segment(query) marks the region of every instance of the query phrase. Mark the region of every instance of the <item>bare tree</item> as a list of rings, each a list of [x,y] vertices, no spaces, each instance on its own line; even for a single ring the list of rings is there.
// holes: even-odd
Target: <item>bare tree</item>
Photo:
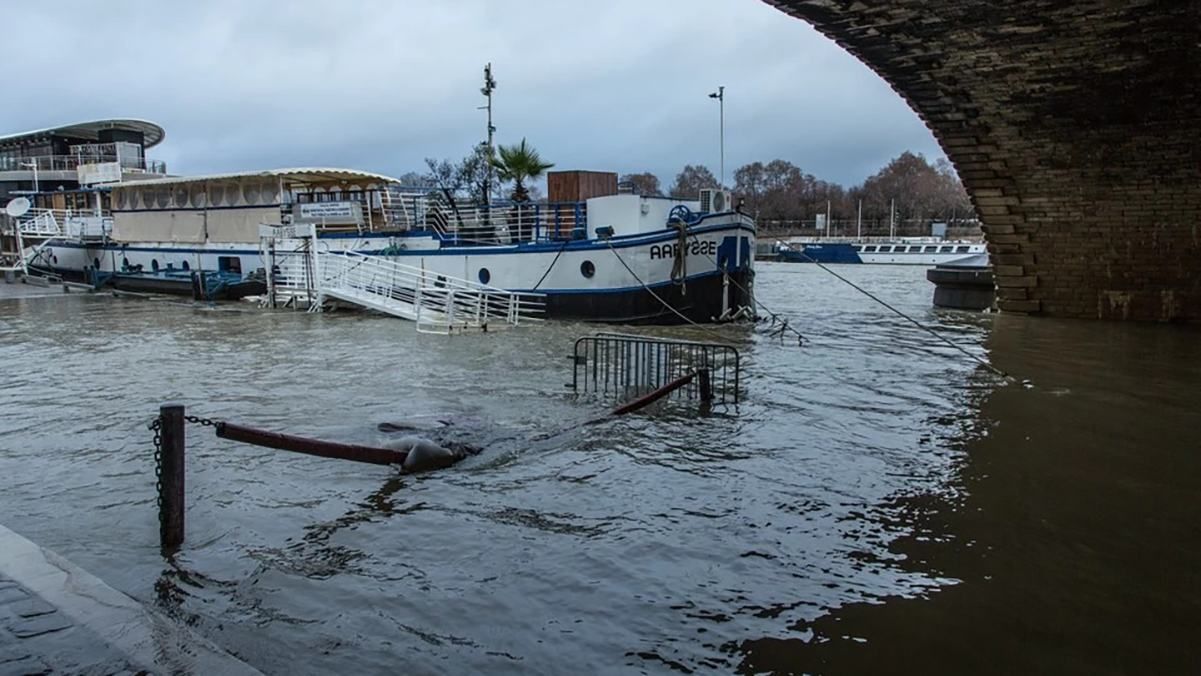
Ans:
[[[677,175],[675,182],[670,192],[671,197],[690,200],[698,198],[701,189],[715,189],[720,187],[718,180],[708,168],[702,165],[686,165],[682,171]]]
[[[620,179],[621,183],[628,184],[634,194],[646,196],[663,196],[659,178],[655,174],[648,172],[625,174]]]
[[[922,155],[906,151],[891,161],[876,174],[868,178],[856,192],[864,201],[864,213],[873,221],[887,225],[891,207],[895,203],[895,215],[899,233],[908,230],[912,234],[922,233],[931,220],[971,219],[970,202],[952,166],[944,160],[932,164]]]

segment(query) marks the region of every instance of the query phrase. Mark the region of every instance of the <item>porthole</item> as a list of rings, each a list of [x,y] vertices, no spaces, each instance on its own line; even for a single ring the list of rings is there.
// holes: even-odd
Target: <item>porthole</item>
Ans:
[[[580,271],[582,275],[586,278],[592,278],[595,273],[595,266],[591,260],[585,260],[580,267]]]
[[[177,188],[174,193],[174,206],[178,208],[184,208],[188,206],[188,192],[186,187],[182,186]]]
[[[490,271],[486,268],[481,268],[478,273],[478,277],[481,284],[489,284],[491,278]]]

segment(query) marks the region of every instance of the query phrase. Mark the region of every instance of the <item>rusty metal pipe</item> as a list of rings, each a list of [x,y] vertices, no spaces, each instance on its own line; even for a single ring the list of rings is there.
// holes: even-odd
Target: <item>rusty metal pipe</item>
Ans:
[[[668,395],[672,392],[692,382],[696,373],[690,373],[674,380],[654,391],[631,401],[612,411],[610,415],[622,415],[639,410]]]
[[[260,446],[328,458],[341,459],[379,465],[403,465],[408,453],[389,449],[317,440],[280,433],[261,430],[225,422],[220,422],[215,425],[217,437]]]

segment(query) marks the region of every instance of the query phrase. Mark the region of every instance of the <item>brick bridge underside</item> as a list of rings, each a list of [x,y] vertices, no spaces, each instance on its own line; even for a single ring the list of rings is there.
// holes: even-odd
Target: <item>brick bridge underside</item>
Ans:
[[[1145,320],[1201,320],[1201,0],[1009,0],[765,0],[786,13],[806,21],[872,68],[902,96],[926,123],[958,171],[982,219],[998,287],[998,304],[1002,310],[1059,316]]]

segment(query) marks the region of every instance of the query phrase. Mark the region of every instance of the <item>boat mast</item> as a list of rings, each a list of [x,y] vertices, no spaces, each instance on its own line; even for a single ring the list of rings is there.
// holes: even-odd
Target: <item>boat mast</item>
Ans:
[[[497,84],[492,75],[491,63],[487,63],[484,69],[484,85],[481,89],[481,93],[487,98],[487,104],[482,108],[487,110],[487,136],[486,147],[487,153],[485,186],[485,204],[490,206],[493,174],[492,159],[494,155],[494,134],[496,130],[492,120],[492,94]]]

